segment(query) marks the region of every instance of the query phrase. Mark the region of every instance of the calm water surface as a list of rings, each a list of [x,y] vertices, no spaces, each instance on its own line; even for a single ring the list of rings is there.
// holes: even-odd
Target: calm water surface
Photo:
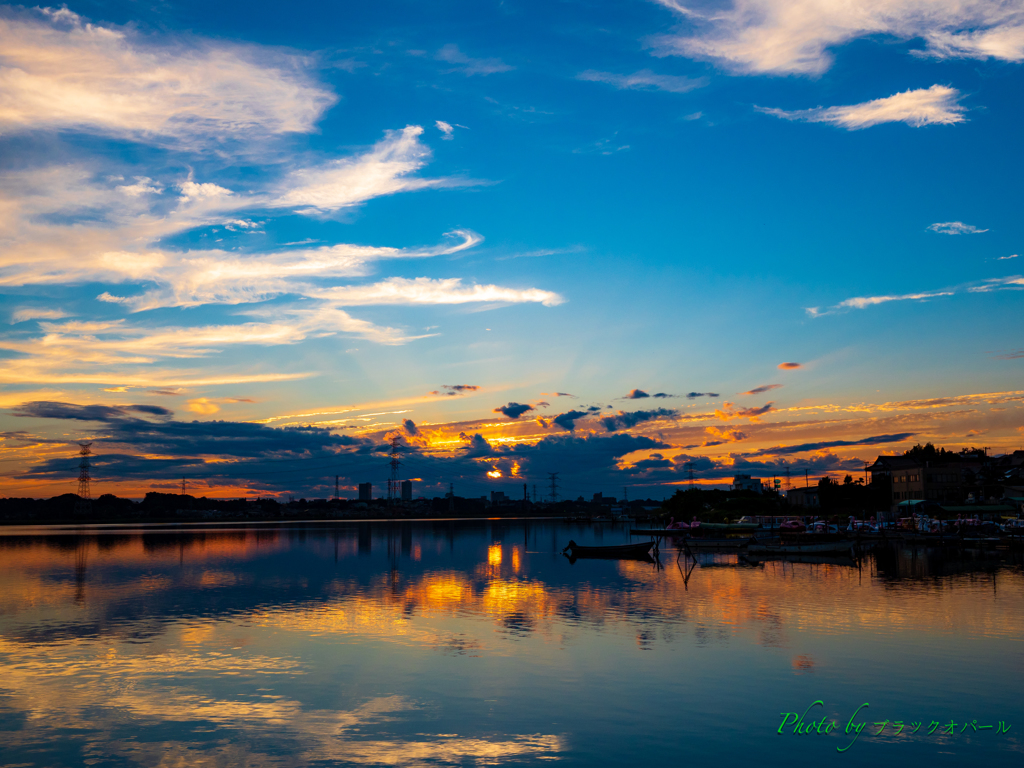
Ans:
[[[622,765],[642,760],[764,766],[820,765],[823,760],[854,765],[1021,765],[1024,728],[1024,574],[1020,556],[882,549],[854,565],[837,563],[743,565],[733,556],[703,556],[695,567],[663,549],[660,563],[567,560],[558,553],[572,537],[580,544],[629,540],[624,525],[578,526],[549,521],[492,521],[317,524],[207,529],[122,528],[0,531],[0,766],[81,766],[519,765],[555,761],[568,765]],[[839,723],[831,734],[777,734],[783,712],[803,712],[819,699],[804,719]],[[864,702],[870,705],[852,720],[869,724],[848,750],[847,723]]]

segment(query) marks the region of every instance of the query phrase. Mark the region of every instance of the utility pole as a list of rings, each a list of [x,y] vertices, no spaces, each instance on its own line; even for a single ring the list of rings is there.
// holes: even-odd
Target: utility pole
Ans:
[[[335,487],[335,500],[340,498],[339,486],[340,476],[336,474]]]
[[[790,469],[788,465],[786,468],[786,489],[789,490],[791,486]]]
[[[533,503],[536,504],[537,502],[537,487],[535,483],[533,486]]]
[[[805,469],[805,487],[809,487],[808,471],[809,470]]]
[[[548,473],[550,480],[550,499],[552,504],[556,503],[558,499],[558,489],[557,480],[559,473],[555,472],[556,473]]]
[[[391,438],[390,466],[391,470],[388,482],[387,496],[389,505],[396,503],[399,497],[400,491],[399,469],[401,463],[398,459],[399,454],[398,449],[400,437],[396,436]]]
[[[685,465],[687,469],[688,473],[689,486],[692,490],[694,484],[694,480],[693,463],[688,461]]]

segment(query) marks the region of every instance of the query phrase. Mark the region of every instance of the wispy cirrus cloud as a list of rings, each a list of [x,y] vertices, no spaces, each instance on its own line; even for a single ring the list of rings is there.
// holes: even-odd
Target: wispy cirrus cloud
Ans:
[[[496,58],[473,58],[462,52],[456,44],[448,44],[439,49],[435,56],[437,60],[456,65],[446,72],[457,72],[468,76],[479,75],[483,76],[510,71],[515,68]]]
[[[858,297],[847,299],[829,308],[811,307],[805,310],[811,318],[839,313],[852,309],[862,309],[886,303],[902,301],[924,301],[934,298],[947,297],[965,293],[987,293],[1002,290],[1024,290],[1024,276],[1014,275],[1005,277],[988,279],[979,282],[967,283],[943,290],[909,293],[905,294]]]
[[[877,445],[903,442],[914,436],[913,432],[874,436],[855,440],[834,440],[783,446],[775,446],[762,449],[746,454],[748,456],[777,455],[788,455],[812,451],[820,451],[838,447],[847,447],[867,445]]]
[[[952,296],[956,291],[943,291],[919,292],[897,295],[885,295],[861,297],[854,297],[843,301],[825,310],[815,307],[805,309],[810,317],[818,317],[839,312],[850,309],[861,309],[886,303],[898,301],[923,301],[934,298]]]
[[[988,229],[980,229],[976,226],[957,221],[949,222],[934,223],[928,226],[927,229],[934,232],[950,235],[969,234],[988,232]]]
[[[983,281],[979,284],[968,287],[968,292],[975,293],[984,293],[999,290],[1015,290],[1024,289],[1024,276],[1017,275],[1000,278],[994,278]]]
[[[754,107],[760,112],[792,121],[827,123],[850,130],[857,130],[885,123],[900,122],[916,127],[932,124],[948,125],[963,122],[965,108],[956,103],[961,96],[957,90],[946,86],[934,85],[926,89],[910,90],[887,97],[852,105],[827,107],[790,111],[774,108]]]
[[[18,323],[40,319],[60,319],[69,316],[63,310],[32,307],[26,307],[13,311],[11,318],[11,323]]]
[[[576,79],[586,81],[606,83],[620,90],[657,90],[675,93],[684,93],[707,85],[707,78],[690,78],[683,76],[657,74],[648,69],[644,69],[628,75],[592,70],[587,70],[577,75]]]
[[[761,394],[784,386],[780,384],[769,384],[767,385],[763,385],[756,387],[749,391],[743,392],[738,394],[749,396]]]
[[[336,96],[313,79],[309,59],[282,51],[204,40],[156,40],[142,36],[131,28],[91,24],[66,8],[23,13],[5,12],[0,18],[0,74],[3,80],[4,100],[0,123],[6,131],[71,128],[199,146],[239,136],[250,142],[254,135],[309,132],[326,109],[336,102]]]
[[[262,203],[272,208],[294,208],[302,212],[330,212],[360,204],[371,199],[392,194],[430,188],[463,186],[478,182],[449,178],[428,179],[414,176],[430,159],[431,151],[419,140],[424,130],[421,126],[411,125],[399,130],[386,132],[385,137],[370,150],[350,158],[339,159],[294,170],[281,181],[279,189],[260,200],[250,201],[250,205]]]
[[[1019,4],[997,0],[861,0],[845,3],[828,0],[807,0],[797,3],[786,0],[732,0],[731,6],[709,8],[682,0],[656,0],[682,17],[682,28],[677,33],[652,37],[655,56],[675,55],[714,61],[738,74],[765,73],[819,75],[830,69],[833,59],[831,49],[863,37],[886,37],[909,41],[922,38],[926,46],[911,53],[937,58],[991,58],[1016,62],[1024,60],[1024,11]]]
[[[344,286],[308,292],[310,295],[329,300],[343,306],[402,304],[459,304],[475,302],[513,303],[536,302],[548,306],[555,306],[564,302],[564,298],[554,292],[537,289],[515,289],[492,285],[462,285],[461,279],[455,278],[434,280],[429,278],[390,278],[382,282],[359,286]]]

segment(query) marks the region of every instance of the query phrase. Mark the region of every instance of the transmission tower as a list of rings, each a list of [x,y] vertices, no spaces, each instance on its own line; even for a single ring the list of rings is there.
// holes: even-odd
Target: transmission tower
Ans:
[[[399,436],[394,436],[391,440],[390,465],[391,471],[388,483],[387,497],[389,505],[395,503],[400,497],[400,489],[399,468],[402,463],[398,460],[399,452]]]
[[[339,488],[339,484],[340,476],[336,475],[335,486],[335,499],[339,499],[340,497]]]
[[[78,492],[79,500],[75,506],[75,512],[85,514],[91,511],[91,490],[90,461],[89,457],[93,455],[90,448],[92,442],[79,442],[80,449],[79,453],[81,457],[79,465],[79,477]]]
[[[533,503],[536,504],[537,502],[537,488],[536,484],[533,484],[532,494],[533,498]]]
[[[692,490],[694,483],[694,475],[693,466],[692,462],[688,462],[684,465],[688,471],[688,475],[689,485]]]
[[[183,475],[181,483],[181,495],[184,496],[186,495],[187,483],[186,479]]]
[[[552,504],[556,503],[558,499],[558,489],[557,480],[559,472],[548,473],[550,481],[550,500]]]
[[[790,468],[788,465],[786,468],[786,488],[788,491],[791,487],[791,483]]]

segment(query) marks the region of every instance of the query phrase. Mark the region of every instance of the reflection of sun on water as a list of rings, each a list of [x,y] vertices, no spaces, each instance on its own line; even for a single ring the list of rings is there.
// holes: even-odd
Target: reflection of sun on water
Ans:
[[[518,545],[514,545],[512,549],[512,564],[513,572],[517,574],[519,573],[521,565],[521,559],[520,550]]]

